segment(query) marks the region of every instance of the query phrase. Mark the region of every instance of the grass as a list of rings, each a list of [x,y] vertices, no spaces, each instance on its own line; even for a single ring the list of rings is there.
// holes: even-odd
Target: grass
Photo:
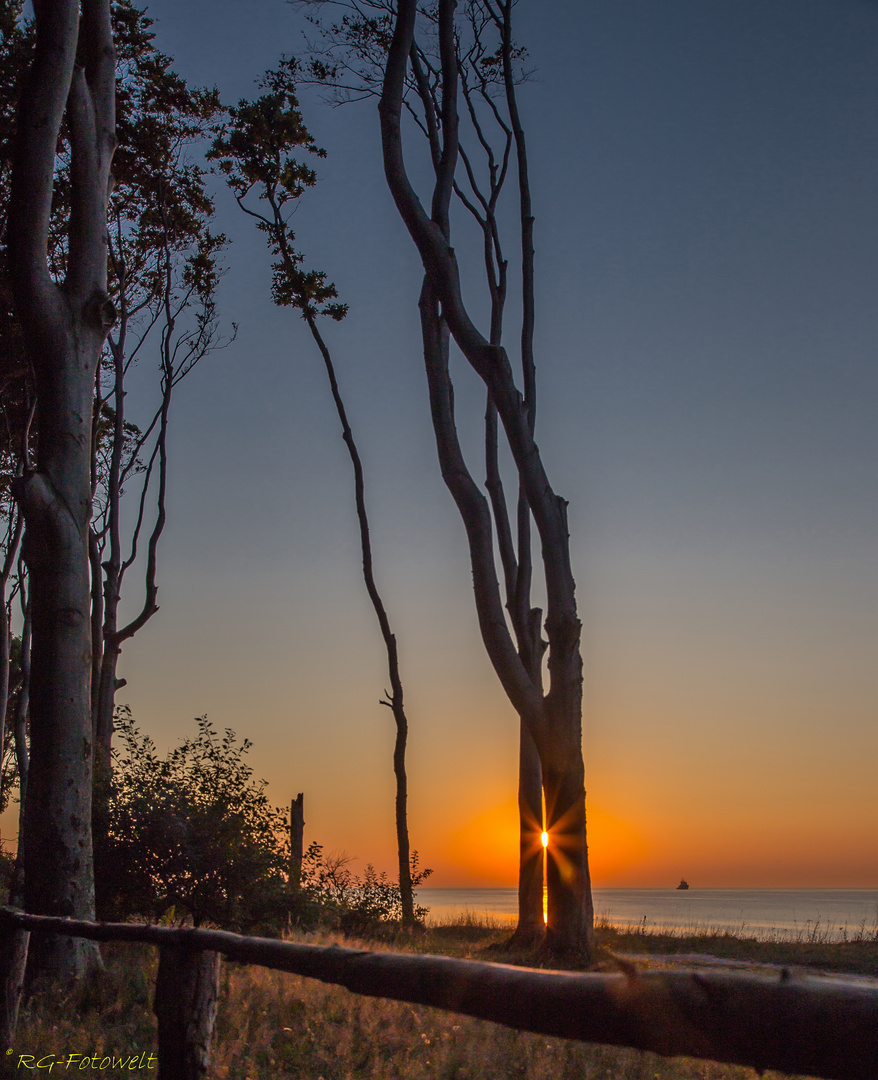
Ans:
[[[874,924],[863,923],[854,929],[838,928],[816,921],[790,932],[774,930],[760,934],[749,931],[745,925],[723,928],[697,925],[677,930],[651,929],[645,923],[635,928],[619,929],[599,919],[596,926],[599,943],[612,952],[670,956],[696,954],[760,965],[799,966],[829,972],[878,976],[878,917]]]
[[[314,981],[254,967],[225,964],[212,1075],[219,1080],[488,1080],[755,1080],[757,1073],[744,1068],[589,1045],[513,1031],[493,1024],[427,1008],[362,997]],[[155,1022],[150,1008],[156,967],[155,952],[147,947],[105,946],[106,969],[71,1002],[40,1001],[23,1010],[12,1053],[4,1056],[1,1075],[25,1077],[31,1069],[15,1069],[20,1054],[96,1057],[85,1071],[74,1065],[79,1075],[125,1076],[148,1075],[145,1056],[142,1070],[114,1068],[105,1058],[155,1053]],[[799,964],[831,971],[878,975],[878,935],[865,932],[854,940],[833,942],[818,934],[771,940],[708,928],[670,934],[641,929],[623,931],[604,923],[598,926],[603,968],[613,968],[615,954],[639,954],[638,962],[651,967],[674,954],[707,953],[716,957],[766,964]],[[438,953],[460,957],[534,963],[533,956],[509,955],[499,948],[509,931],[508,923],[481,919],[471,914],[461,920],[433,925],[422,936],[390,946],[365,943],[368,948]],[[334,934],[305,936],[311,943],[347,943]]]

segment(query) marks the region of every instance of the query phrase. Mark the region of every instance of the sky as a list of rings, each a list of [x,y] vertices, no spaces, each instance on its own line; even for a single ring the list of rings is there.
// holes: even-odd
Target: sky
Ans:
[[[694,886],[878,888],[878,489],[878,325],[878,71],[878,4],[871,0],[601,0],[545,3],[520,0],[516,32],[535,74],[518,94],[528,141],[536,223],[538,440],[554,489],[568,499],[572,554],[583,633],[583,718],[591,867],[595,887],[672,887],[682,875]],[[231,239],[219,311],[239,336],[182,382],[173,406],[168,522],[159,553],[159,614],[123,650],[119,699],[163,751],[191,732],[199,714],[254,741],[249,760],[277,804],[305,791],[306,837],[392,872],[395,858],[392,715],[378,704],[388,679],[381,639],[362,583],[351,474],[319,356],[295,313],[271,307],[268,251],[229,194],[217,186],[217,224]],[[419,261],[384,185],[375,103],[333,109],[303,89],[304,117],[327,156],[295,219],[300,246],[351,307],[346,321],[326,328],[366,472],[376,574],[399,644],[409,723],[409,831],[434,886],[514,885],[517,866],[517,718],[494,677],[478,635],[463,528],[438,472],[419,343]],[[281,0],[153,0],[157,44],[192,85],[217,85],[226,103],[257,93],[254,81],[284,53],[303,49],[303,13]],[[456,360],[458,423],[477,476],[483,390]],[[477,241],[459,215],[454,232],[468,298],[485,326]],[[409,131],[406,152],[418,177],[424,149]]]

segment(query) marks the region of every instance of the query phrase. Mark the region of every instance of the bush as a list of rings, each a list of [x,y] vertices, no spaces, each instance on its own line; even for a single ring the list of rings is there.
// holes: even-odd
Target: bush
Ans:
[[[205,716],[196,720],[198,733],[160,759],[153,742],[137,730],[127,707],[116,713],[117,748],[113,752],[114,764],[106,824],[95,838],[96,879],[98,911],[100,918],[149,917],[190,918],[196,926],[206,922],[243,930],[284,919],[288,905],[289,844],[285,811],[271,806],[265,794],[265,781],[254,781],[252,768],[242,760],[252,744],[246,739],[240,745],[230,728],[220,737]]]
[[[352,935],[391,937],[402,924],[402,904],[399,884],[389,879],[385,873],[378,874],[370,863],[360,878],[347,869],[351,858],[343,853],[324,856],[321,845],[312,842],[303,858],[302,879],[303,899],[310,902],[321,921]],[[411,853],[410,869],[413,887],[417,887],[433,873],[430,869],[420,870],[418,851]],[[427,908],[415,904],[415,921],[422,925],[428,913]]]
[[[252,744],[246,739],[240,744],[231,728],[220,738],[206,717],[197,718],[197,733],[160,759],[153,742],[135,727],[129,708],[116,711],[112,782],[106,801],[106,819],[95,825],[95,873],[97,912],[100,919],[150,918],[210,923],[247,932],[277,930],[290,923],[305,930],[320,925],[360,935],[388,936],[401,924],[402,910],[399,886],[369,865],[361,878],[349,871],[347,855],[324,856],[321,845],[312,842],[303,858],[300,890],[291,892],[288,882],[290,850],[286,811],[271,806],[265,793],[265,781],[254,781],[251,767],[242,759]],[[420,870],[416,851],[410,862],[415,888],[433,871]],[[428,909],[416,906],[415,917],[422,922]]]

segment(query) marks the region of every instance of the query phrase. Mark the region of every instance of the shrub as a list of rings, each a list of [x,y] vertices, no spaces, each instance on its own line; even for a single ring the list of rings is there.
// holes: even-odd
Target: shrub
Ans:
[[[321,845],[312,842],[303,858],[302,885],[303,898],[311,903],[323,922],[340,929],[348,935],[386,937],[391,936],[402,923],[402,904],[399,884],[389,879],[386,873],[378,873],[370,863],[360,878],[347,869],[351,858],[343,853],[324,856]],[[411,853],[410,869],[413,887],[417,887],[432,874],[432,869],[419,869],[418,851]],[[415,920],[422,925],[428,913],[428,908],[415,905]]]
[[[287,878],[289,850],[284,810],[272,807],[265,794],[265,781],[254,781],[252,768],[242,759],[252,745],[247,739],[240,743],[229,728],[221,738],[205,716],[197,719],[197,733],[160,759],[153,742],[138,731],[127,708],[120,708],[115,716],[118,748],[113,751],[114,765],[106,826],[96,836],[95,853],[98,912],[101,919],[133,916],[190,918],[196,926],[205,922],[246,930],[283,918],[288,904]]]
[[[321,845],[312,842],[303,858],[300,890],[291,893],[288,882],[290,852],[287,816],[283,809],[272,807],[265,793],[265,781],[254,781],[252,768],[243,760],[252,743],[240,742],[230,728],[220,737],[205,716],[196,720],[197,732],[161,759],[152,741],[137,729],[127,706],[115,712],[116,747],[113,751],[113,772],[105,819],[95,830],[95,879],[98,916],[102,919],[123,919],[133,916],[214,924],[243,931],[278,929],[289,923],[305,930],[320,925],[360,935],[388,936],[401,924],[402,910],[399,886],[369,864],[361,878],[348,870],[349,856],[324,854]],[[411,858],[412,881],[415,888],[433,872],[420,869],[416,851]],[[416,906],[415,917],[422,922],[428,909]]]

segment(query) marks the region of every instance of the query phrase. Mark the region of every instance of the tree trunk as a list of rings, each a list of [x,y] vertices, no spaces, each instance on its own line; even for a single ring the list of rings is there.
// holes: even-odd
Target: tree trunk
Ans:
[[[594,952],[594,915],[587,853],[584,783],[581,743],[569,731],[556,738],[549,738],[549,751],[543,755],[543,777],[546,805],[546,823],[549,841],[546,869],[548,905],[545,950],[549,956],[577,963],[589,962]]]
[[[93,767],[92,821],[95,861],[95,886],[98,911],[101,907],[101,892],[102,838],[106,835],[112,768],[110,741],[112,730],[113,700],[111,695],[108,710],[103,688],[103,673],[109,667],[115,675],[115,662],[119,652],[104,644],[105,608],[104,604],[103,573],[97,536],[91,528],[89,539],[92,596],[91,601],[92,670],[91,693],[92,727],[94,752]],[[107,717],[109,717],[109,733],[107,733]]]
[[[304,793],[299,793],[295,799],[291,801],[290,814],[290,852],[289,885],[292,890],[298,890],[301,885],[301,878],[304,847],[303,841],[304,827]]]
[[[0,1044],[8,1047],[12,1045],[17,1024],[30,936],[29,932],[5,924],[0,930]]]
[[[2,765],[2,757],[6,741],[6,724],[10,685],[11,644],[10,608],[6,593],[9,578],[17,556],[21,536],[23,520],[19,512],[11,513],[0,581],[0,604],[2,604],[0,632],[0,795],[3,788]],[[16,475],[21,471],[16,468]]]
[[[31,749],[25,820],[25,904],[32,913],[94,917],[91,815],[92,757],[89,525],[91,515],[92,403],[97,363],[115,311],[107,296],[107,204],[115,124],[115,63],[108,0],[61,0],[36,6],[35,56],[21,95],[11,189],[9,239],[17,313],[36,378],[39,439],[36,472],[26,474],[13,485],[25,519],[24,555],[29,574],[32,622]],[[71,203],[68,273],[60,286],[49,275],[46,257],[56,149],[65,109],[71,149]],[[100,958],[96,948],[73,939],[46,936],[32,944],[28,977],[52,976],[70,983]]]
[[[2,757],[6,736],[6,717],[9,698],[11,649],[11,633],[9,615],[9,611],[6,604],[5,584],[4,580],[0,601],[2,605],[0,612],[0,795],[2,795],[3,780],[2,775]]]
[[[407,778],[405,764],[405,757],[408,729],[406,717],[401,705],[397,710],[391,701],[391,705],[396,723],[396,732],[393,761],[396,784],[395,812],[398,858],[398,871],[403,928],[412,929],[415,923],[414,910],[414,892],[411,873],[411,857],[407,821]]]
[[[31,607],[29,597],[25,600],[22,592],[23,623],[21,638],[21,683],[15,715],[14,730],[14,741],[19,780],[19,829],[18,848],[16,858],[16,874],[23,882],[24,812],[27,794],[29,769],[29,755],[27,737],[27,730],[30,702],[31,650]],[[16,905],[23,901],[23,891],[21,887],[12,902]],[[22,583],[23,590],[27,587]]]
[[[524,400],[527,410],[530,433],[534,436],[536,408],[536,374],[534,354],[535,311],[533,217],[525,136],[518,112],[513,71],[513,43],[511,37],[511,0],[504,0],[500,28],[504,87],[515,144],[518,171],[519,215],[521,235],[522,306],[521,355]],[[536,920],[541,935],[545,928],[543,917],[543,883],[546,853],[541,842],[533,865],[525,862],[527,839],[524,832],[524,815],[534,811],[534,800],[538,799],[540,832],[543,826],[542,803],[542,768],[535,744],[522,718],[520,757],[520,787],[519,802],[522,832],[522,853],[519,890],[519,933],[531,934]],[[519,502],[519,545],[529,594],[524,598],[529,608],[531,512],[525,493],[521,490]],[[524,662],[541,688],[543,647],[539,614],[535,620],[528,611],[530,633],[528,637],[529,653]],[[539,878],[539,901],[535,899]]]
[[[581,658],[565,501],[553,492],[534,438],[528,404],[517,389],[505,349],[486,339],[473,322],[462,297],[458,263],[451,243],[448,210],[458,152],[458,64],[454,26],[455,0],[439,0],[436,18],[441,57],[442,148],[436,166],[429,217],[407,175],[402,149],[401,112],[417,12],[417,0],[399,0],[379,109],[386,180],[400,214],[419,251],[425,274],[420,307],[432,413],[443,476],[457,503],[467,529],[477,609],[483,641],[509,698],[528,725],[541,758],[550,837],[547,948],[588,963],[593,955],[593,917],[585,835],[584,782],[581,743]],[[547,597],[549,693],[543,698],[513,645],[499,602],[489,513],[466,468],[454,428],[451,386],[447,368],[447,340],[449,331],[464,356],[484,382],[504,428],[522,488],[540,536]]]
[[[109,544],[108,557],[103,565],[98,564],[93,571],[93,586],[97,594],[93,607],[95,618],[100,613],[98,658],[95,664],[92,690],[95,743],[96,792],[98,797],[98,817],[104,813],[112,774],[111,754],[116,687],[116,667],[121,650],[117,635],[122,566],[122,552],[120,514],[122,457],[125,439],[124,344],[127,327],[127,310],[123,291],[122,302],[122,324],[117,340],[109,339],[114,369],[114,423],[107,483],[107,532]]]
[[[538,753],[528,726],[524,720],[520,720],[519,728],[520,736],[518,801],[520,839],[518,900],[519,904],[518,924],[509,944],[529,946],[542,939],[545,929],[543,914],[545,858],[542,842],[543,821],[542,804],[542,769]]]
[[[414,893],[411,873],[410,846],[407,819],[407,779],[405,762],[408,728],[400,670],[397,643],[374,577],[370,530],[365,499],[365,482],[362,464],[337,381],[331,355],[312,314],[306,312],[305,317],[311,333],[323,357],[333,399],[342,428],[342,433],[352,464],[355,483],[355,502],[360,534],[364,582],[384,640],[388,663],[388,674],[391,690],[387,692],[389,700],[380,702],[391,710],[396,728],[393,763],[396,787],[395,802],[395,817],[398,857],[398,873],[403,927],[410,930],[414,925]],[[285,238],[286,234],[278,221],[278,248],[289,259]]]
[[[47,468],[25,480],[21,493],[27,524],[24,552],[29,571],[32,636],[30,707],[30,756],[27,800],[25,806],[25,908],[34,913],[92,918],[94,914],[91,820],[92,743],[90,688],[90,632],[87,534],[89,511],[88,484],[77,484],[62,466],[68,464],[73,454],[55,455],[45,452],[45,430],[62,431],[73,448],[82,439],[88,446],[88,422],[78,430],[47,395],[43,385],[40,400],[40,455]],[[72,979],[83,971],[92,952],[75,939],[44,937],[35,942],[30,954],[34,974],[56,972]],[[89,416],[91,384],[78,401],[79,411]],[[87,458],[79,463],[87,469]]]
[[[104,568],[98,566],[98,586],[103,585],[101,600],[96,606],[101,609],[100,641],[100,652],[93,668],[95,675],[92,688],[93,698],[93,722],[95,734],[95,763],[96,775],[109,781],[112,771],[111,757],[115,695],[117,688],[116,669],[121,650],[115,639],[119,598],[118,578],[108,563]]]

